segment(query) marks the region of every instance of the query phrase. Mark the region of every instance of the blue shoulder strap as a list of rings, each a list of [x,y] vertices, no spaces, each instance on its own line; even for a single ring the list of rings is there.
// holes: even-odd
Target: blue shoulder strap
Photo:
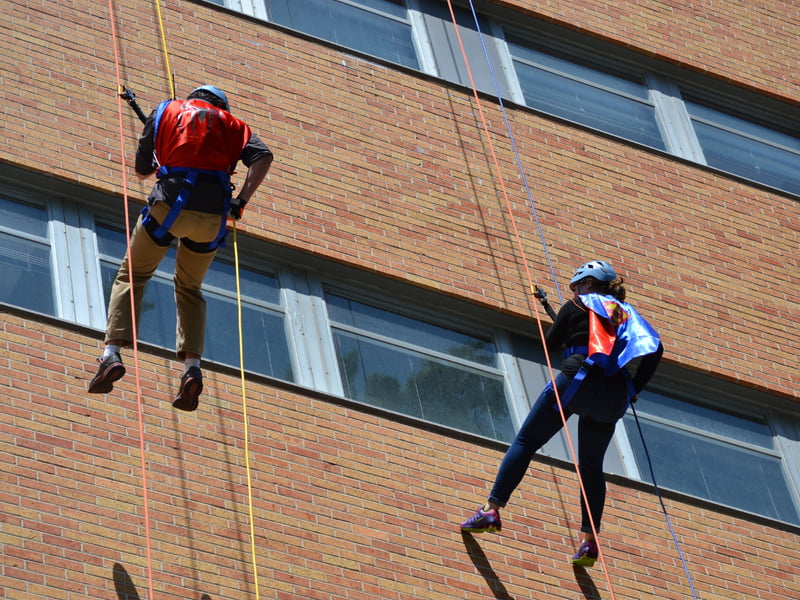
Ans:
[[[172,205],[164,220],[151,234],[154,239],[160,240],[167,234],[174,223],[178,215],[185,205],[197,180],[199,174],[212,174],[217,176],[222,187],[227,191],[224,201],[224,209],[220,231],[216,239],[208,245],[212,249],[225,246],[226,224],[231,201],[230,186],[230,174],[224,171],[218,171],[161,165],[157,172],[157,178],[161,178],[167,175],[185,173],[184,182],[175,201]],[[165,110],[169,103],[175,100],[165,100],[158,105],[154,118],[153,140],[154,148],[156,147],[159,126]],[[149,223],[152,219],[149,213],[149,206],[145,206],[142,210],[143,224]]]
[[[165,100],[158,105],[154,119],[153,142],[154,148],[156,147],[156,143],[159,125],[162,118],[165,110],[168,104],[174,100]]]

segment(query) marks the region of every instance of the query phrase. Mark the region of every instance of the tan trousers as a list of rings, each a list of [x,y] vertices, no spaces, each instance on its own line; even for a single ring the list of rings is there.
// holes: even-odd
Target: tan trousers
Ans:
[[[194,242],[203,243],[214,241],[219,233],[222,216],[183,209],[168,232],[178,239],[174,283],[177,314],[176,347],[178,357],[183,361],[187,352],[201,355],[204,347],[205,335],[206,306],[201,291],[202,282],[217,252],[198,253],[187,248],[180,239],[187,238]],[[132,343],[133,333],[130,305],[130,281],[133,280],[136,321],[138,326],[143,294],[145,286],[166,254],[168,247],[157,245],[145,230],[140,217],[131,235],[130,253],[123,260],[112,287],[108,310],[108,317],[105,341],[121,340],[128,344]],[[162,224],[170,208],[165,202],[157,202],[149,209],[154,220]],[[132,272],[129,268],[128,256],[131,256]]]

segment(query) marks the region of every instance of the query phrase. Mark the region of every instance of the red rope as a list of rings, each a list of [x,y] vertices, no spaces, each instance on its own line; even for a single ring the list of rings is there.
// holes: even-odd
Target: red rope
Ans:
[[[129,280],[133,338],[132,342],[133,347],[135,382],[137,393],[137,403],[139,438],[141,462],[146,549],[147,576],[148,582],[149,598],[153,599],[153,579],[149,503],[147,476],[146,454],[143,407],[140,382],[140,373],[138,355],[138,346],[133,279],[133,258],[131,253],[128,200],[127,165],[125,158],[125,131],[123,121],[123,112],[122,97],[117,93],[122,180]],[[113,43],[117,89],[122,91],[117,30],[116,30],[113,0],[108,1],[112,39]]]
[[[455,32],[466,68],[476,105],[496,172],[496,174],[511,222],[528,282],[532,295],[535,288],[521,236],[516,223],[498,159],[494,148],[478,91],[474,81],[464,45],[460,33],[451,0],[447,1]],[[587,494],[579,470],[577,457],[571,435],[567,426],[567,422],[560,396],[555,384],[555,378],[548,349],[544,343],[545,336],[538,306],[533,303],[538,330],[543,343],[543,348],[549,376],[551,380],[555,397],[559,410],[582,496],[588,508]],[[601,549],[599,555],[612,600],[615,596]],[[587,511],[594,536],[597,540],[597,530],[590,511]]]

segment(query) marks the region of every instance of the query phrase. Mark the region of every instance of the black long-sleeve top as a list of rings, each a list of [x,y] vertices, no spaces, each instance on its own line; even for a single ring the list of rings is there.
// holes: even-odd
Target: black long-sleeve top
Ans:
[[[564,304],[559,311],[552,325],[545,335],[545,342],[549,351],[560,351],[564,348],[577,347],[587,347],[589,342],[589,310],[579,298],[573,298]],[[665,350],[660,342],[657,350],[651,354],[643,356],[635,370],[632,381],[635,390],[638,395],[652,377]],[[585,357],[581,357],[576,365],[566,360],[561,370],[568,376],[574,376],[575,372]]]

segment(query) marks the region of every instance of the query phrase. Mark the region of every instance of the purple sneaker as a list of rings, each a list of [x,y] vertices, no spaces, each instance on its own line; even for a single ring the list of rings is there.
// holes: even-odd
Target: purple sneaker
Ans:
[[[486,532],[491,533],[501,531],[502,527],[499,511],[495,509],[484,511],[482,506],[477,509],[473,516],[461,523],[461,530],[465,532],[479,533]]]
[[[588,567],[592,567],[597,559],[599,554],[598,546],[595,541],[583,541],[576,554],[572,558],[572,564],[576,566]]]

